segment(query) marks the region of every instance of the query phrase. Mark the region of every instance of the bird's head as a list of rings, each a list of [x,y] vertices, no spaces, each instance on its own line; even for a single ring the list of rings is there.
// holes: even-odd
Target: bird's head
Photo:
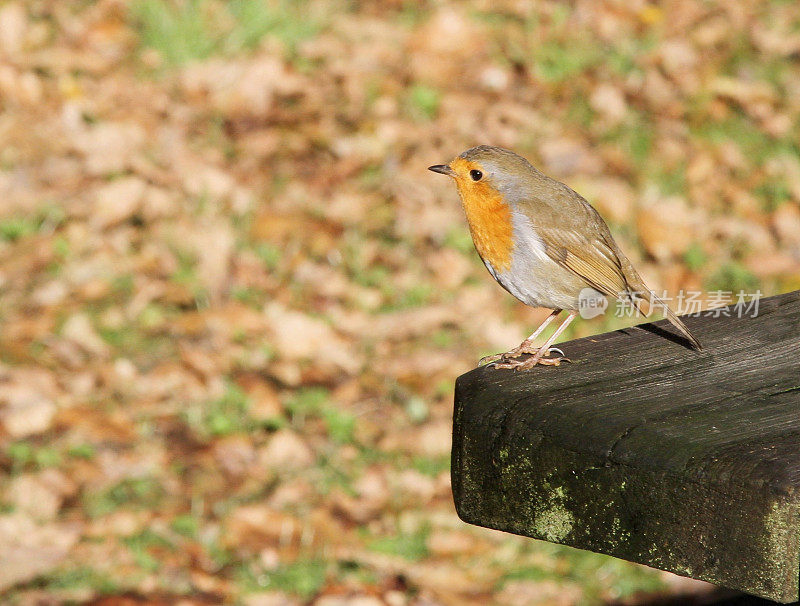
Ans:
[[[513,203],[525,197],[526,193],[530,191],[531,180],[542,175],[524,158],[508,150],[498,147],[481,145],[465,151],[448,164],[430,166],[429,170],[450,176],[455,180],[460,196],[464,199],[479,199],[487,197],[495,198],[499,196],[506,204]]]

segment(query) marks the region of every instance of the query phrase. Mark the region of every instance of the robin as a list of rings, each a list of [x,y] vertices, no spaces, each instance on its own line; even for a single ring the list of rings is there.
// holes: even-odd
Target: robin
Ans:
[[[647,316],[655,307],[661,307],[669,321],[677,327],[694,349],[701,350],[701,345],[674,312],[648,288],[615,241],[602,217],[585,199],[566,185],[544,175],[524,158],[506,149],[482,145],[465,151],[448,164],[430,166],[429,170],[454,178],[467,219],[474,244],[487,269],[503,288],[527,305],[549,308],[553,311],[532,334],[517,347],[505,353],[483,358],[480,363],[489,362],[500,368],[528,369],[538,364],[557,365],[566,360],[561,351],[550,347],[578,314],[582,305],[597,305],[606,295],[626,299],[641,312],[647,303]],[[569,311],[567,317],[542,347],[534,347],[534,341],[563,310]],[[518,359],[524,354],[533,354],[523,361]],[[549,357],[556,350],[561,356]]]

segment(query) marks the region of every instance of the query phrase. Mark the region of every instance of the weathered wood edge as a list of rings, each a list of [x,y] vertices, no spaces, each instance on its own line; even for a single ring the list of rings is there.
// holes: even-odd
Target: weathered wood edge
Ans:
[[[498,410],[494,402],[480,402],[474,390],[474,371],[457,379],[452,469],[453,490],[458,514],[465,522],[608,554],[788,603],[797,600],[800,581],[800,499],[796,492],[787,494],[766,489],[756,492],[739,487],[694,481],[683,476],[651,470],[632,469],[624,464],[569,451],[528,427],[514,427],[515,420],[510,412]],[[643,506],[662,511],[636,515],[636,499]],[[591,339],[603,342],[603,335]]]

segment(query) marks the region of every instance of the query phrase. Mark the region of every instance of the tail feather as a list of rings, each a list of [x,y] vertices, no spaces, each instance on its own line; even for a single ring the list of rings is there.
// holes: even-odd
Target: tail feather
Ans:
[[[681,331],[684,336],[688,339],[694,348],[698,351],[702,351],[702,346],[699,341],[689,330],[676,314],[668,307],[664,306],[666,318]]]
[[[680,319],[664,301],[650,291],[645,291],[643,298],[632,297],[633,301],[640,312],[644,313],[641,307],[641,301],[646,300],[650,306],[646,315],[647,317],[657,303],[664,311],[667,320],[675,326],[688,340],[696,351],[702,351],[702,346],[699,341],[689,330],[686,326]]]

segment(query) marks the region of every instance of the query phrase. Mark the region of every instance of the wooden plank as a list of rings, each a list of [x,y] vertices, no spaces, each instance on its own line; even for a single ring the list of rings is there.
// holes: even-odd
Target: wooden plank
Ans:
[[[455,504],[461,518],[470,523],[604,553],[782,602],[797,601],[800,582],[800,295],[800,291],[761,300],[758,317],[709,317],[683,318],[706,348],[698,353],[658,335],[670,330],[665,321],[560,344],[573,364],[519,371],[480,367],[458,378],[456,384],[452,476]]]

